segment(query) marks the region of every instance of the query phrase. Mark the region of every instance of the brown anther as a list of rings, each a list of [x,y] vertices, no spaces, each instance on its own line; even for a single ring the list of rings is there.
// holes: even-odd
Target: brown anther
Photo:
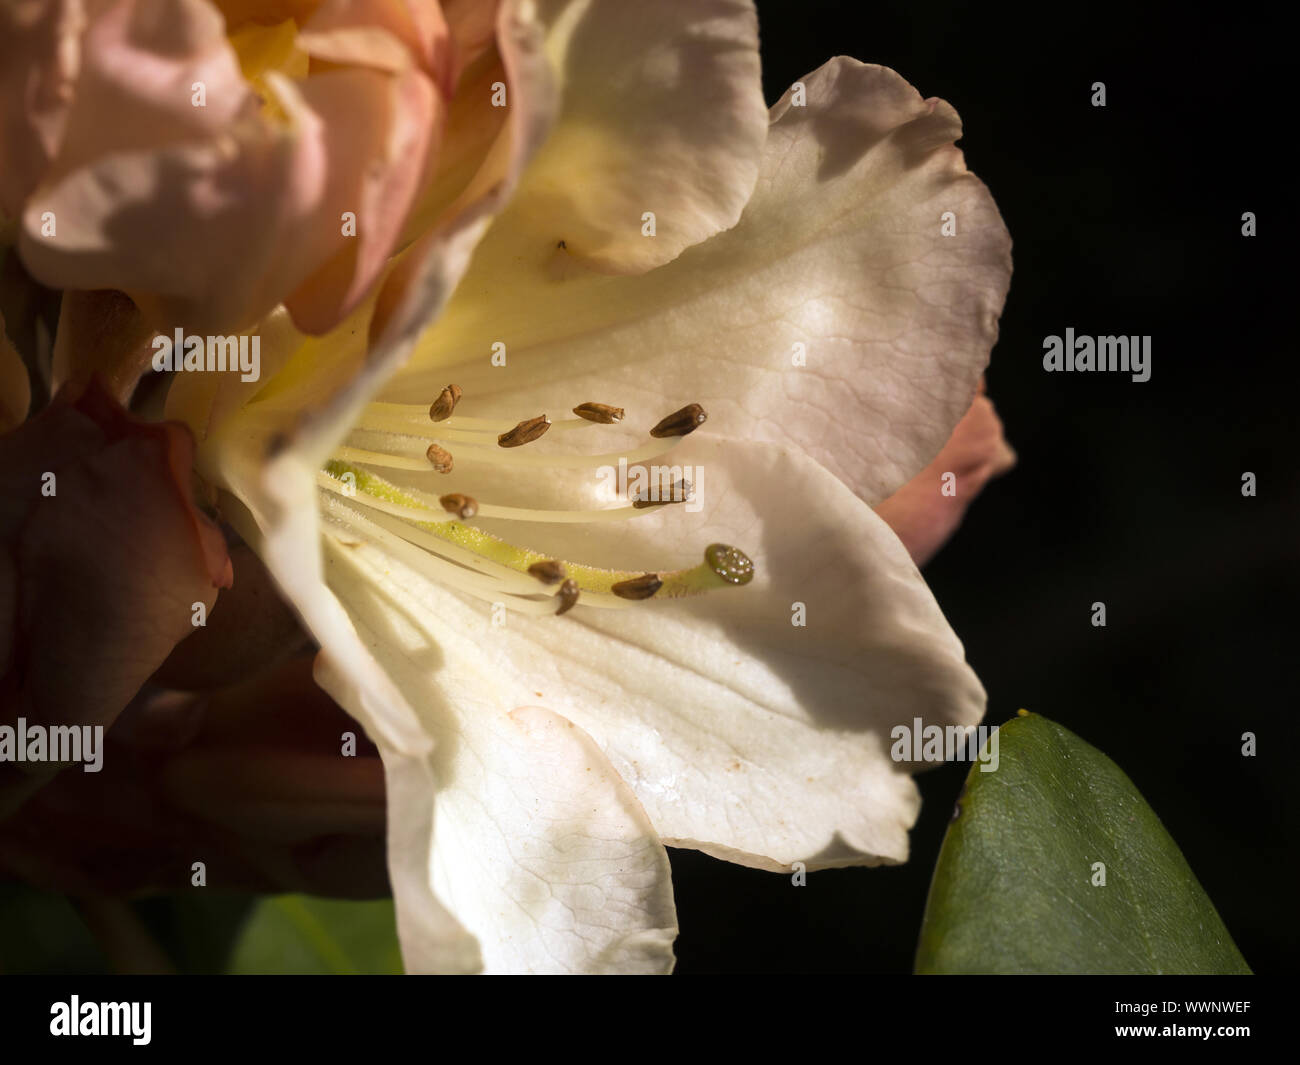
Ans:
[[[573,413],[586,420],[602,424],[611,424],[621,421],[624,417],[624,409],[600,403],[588,402],[579,405],[572,409]]]
[[[659,485],[657,492],[652,493],[648,492],[632,499],[632,504],[635,509],[641,509],[689,501],[693,498],[694,488],[692,482],[682,479],[671,486]]]
[[[665,417],[650,430],[650,436],[657,438],[684,436],[694,431],[707,420],[707,414],[698,403],[692,403]]]
[[[563,563],[556,560],[547,560],[530,565],[527,572],[549,586],[565,580],[567,572]]]
[[[427,448],[426,455],[435,472],[446,474],[452,471],[454,463],[453,456],[447,450],[434,443]]]
[[[544,414],[523,421],[507,432],[498,436],[498,445],[504,448],[517,447],[531,442],[542,436],[549,428],[551,424],[548,417]]]
[[[461,388],[453,383],[444,388],[438,397],[431,406],[429,412],[430,419],[435,422],[442,422],[451,416],[463,393]]]
[[[579,588],[575,580],[570,578],[565,580],[558,590],[556,597],[560,600],[560,604],[556,611],[556,616],[562,615],[572,608],[579,600]]]
[[[613,584],[610,590],[615,595],[621,598],[632,600],[641,600],[651,598],[662,586],[662,582],[656,574],[650,573],[639,577]]]
[[[439,501],[445,510],[457,516],[463,520],[467,520],[475,516],[478,511],[478,501],[472,497],[458,493],[452,493],[440,497]]]

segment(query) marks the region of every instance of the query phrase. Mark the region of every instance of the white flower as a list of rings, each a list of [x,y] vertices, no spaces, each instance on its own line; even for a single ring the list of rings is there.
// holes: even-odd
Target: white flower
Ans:
[[[327,337],[305,338],[280,313],[262,324],[263,384],[185,375],[174,384],[168,407],[200,436],[200,472],[223,489],[226,513],[255,543],[322,648],[317,677],[380,745],[388,778],[390,868],[406,965],[412,971],[667,971],[676,928],[665,843],[770,870],[903,862],[920,801],[907,767],[890,761],[887,738],[895,723],[975,724],[983,714],[985,694],[904,546],[872,509],[930,463],[973,402],[1010,276],[1010,241],[987,189],[963,167],[957,114],[887,70],[840,57],[808,76],[767,113],[760,98],[756,16],[746,0],[505,2],[500,6],[497,47],[510,103],[484,160],[426,196],[424,214],[444,220],[396,261],[383,287]],[[621,455],[695,469],[701,506],[637,508],[613,499],[598,470]],[[462,73],[476,87],[453,97],[447,134],[491,118],[486,65]],[[560,560],[581,587],[575,607],[556,618],[556,588],[526,573],[538,559]],[[704,562],[705,547],[720,542],[753,560],[753,581],[731,586]],[[659,418],[697,402],[708,421],[686,437],[648,438]],[[544,412],[557,424],[522,448],[498,448],[495,434]],[[664,586],[649,600],[620,599],[610,584],[641,574],[660,574]],[[589,401],[626,409],[621,423],[591,424],[566,412]],[[451,382],[465,393],[450,420],[432,423],[426,410]],[[474,498],[479,512],[462,523],[436,501],[450,493]],[[451,473],[436,473],[423,454],[431,441],[455,457]]]

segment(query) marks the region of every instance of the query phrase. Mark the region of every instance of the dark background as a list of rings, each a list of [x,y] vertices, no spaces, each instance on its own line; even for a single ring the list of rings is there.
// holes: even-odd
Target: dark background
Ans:
[[[1176,840],[1252,968],[1262,973],[1294,966],[1297,819],[1285,753],[1295,741],[1297,475],[1295,457],[1294,225],[1293,112],[1283,74],[1296,60],[1279,52],[1289,38],[1256,7],[1036,5],[1032,17],[995,4],[759,0],[767,97],[773,103],[790,84],[838,53],[895,68],[925,95],[946,98],[963,116],[966,163],[991,188],[1014,241],[1015,272],[987,382],[1020,463],[973,506],[961,531],[924,572],[989,693],[989,722],[1003,722],[1024,707],[1054,719],[1109,755],[1128,774]],[[779,877],[724,865],[691,852],[672,851],[681,930],[678,972],[907,972],[911,968],[929,880],[966,767],[951,765],[920,777],[925,804],[905,867],[814,872],[801,890]],[[1073,326],[1081,334],[1151,334],[1152,379],[1136,384],[1123,374],[1047,374],[1041,367],[1043,337]],[[1258,757],[1239,754],[1244,731],[1258,736]],[[1107,627],[1091,626],[1092,602],[1107,603]],[[1241,236],[1241,213],[1256,213],[1258,236]],[[1245,470],[1258,476],[1257,498],[1240,495]],[[1107,107],[1090,105],[1095,80],[1106,83]]]

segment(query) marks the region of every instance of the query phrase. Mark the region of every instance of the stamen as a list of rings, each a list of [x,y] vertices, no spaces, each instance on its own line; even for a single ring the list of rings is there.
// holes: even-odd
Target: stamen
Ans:
[[[488,559],[474,550],[472,535],[479,532],[457,523],[426,521],[430,514],[425,509],[408,507],[361,492],[323,471],[317,474],[317,486],[327,493],[342,497],[348,503],[366,508],[371,520],[427,552],[435,554],[485,576],[496,578],[501,585],[518,594],[530,594],[537,592],[535,580],[502,563]],[[337,509],[339,502],[329,500],[326,509]],[[457,538],[453,534],[457,530],[472,536]]]
[[[560,600],[560,605],[555,612],[556,617],[562,615],[570,610],[578,601],[580,592],[576,581],[570,578],[565,580],[561,585],[557,595]]]
[[[567,572],[563,563],[557,560],[547,560],[530,565],[527,572],[545,584],[557,584],[566,579]]]
[[[549,556],[513,545],[478,528],[458,522],[436,520],[434,511],[414,495],[363,469],[331,460],[317,476],[317,484],[327,491],[379,512],[372,520],[429,550],[459,558],[468,555],[476,569],[495,566],[536,591],[535,578],[528,574],[529,565],[550,560]],[[568,563],[566,567],[586,592],[606,593],[613,582],[635,575],[624,571],[613,571]],[[390,515],[410,525],[399,527],[379,515]],[[621,605],[611,596],[604,594],[604,602],[592,605]],[[349,482],[342,481],[345,474],[352,474]]]
[[[741,551],[723,544],[709,545],[702,563],[688,569],[651,573],[610,570],[559,560],[507,542],[473,526],[452,520],[437,520],[432,501],[425,503],[418,494],[397,487],[365,469],[333,460],[317,476],[318,483],[326,492],[327,510],[348,515],[337,520],[349,526],[362,519],[353,504],[368,509],[367,528],[377,527],[435,557],[433,562],[456,573],[456,585],[477,595],[524,595],[537,592],[538,571],[548,573],[556,565],[563,565],[565,576],[581,592],[583,605],[601,608],[631,608],[631,601],[655,597],[660,599],[686,597],[748,582],[753,576],[753,565]],[[535,613],[536,599],[527,599],[525,612]],[[488,508],[480,505],[479,516],[486,516]],[[347,503],[331,498],[336,495],[347,497]],[[470,589],[470,578],[480,582]]]
[[[426,451],[426,456],[434,471],[441,474],[451,473],[454,465],[454,459],[450,452],[436,444],[430,444]]]
[[[463,520],[467,520],[475,516],[478,512],[478,502],[472,497],[457,493],[440,496],[439,501],[445,510],[456,515]]]
[[[335,519],[378,544],[398,558],[406,565],[434,581],[490,602],[500,601],[504,595],[510,608],[524,613],[545,614],[550,612],[548,604],[543,600],[524,599],[514,594],[510,586],[463,568],[426,550],[408,538],[404,530],[394,529],[378,515],[372,520],[333,497],[328,507]]]
[[[429,472],[429,459],[410,455],[398,455],[385,452],[379,452],[348,446],[340,446],[333,452],[333,459],[343,463],[361,463],[395,469],[424,472]]]
[[[646,490],[645,494],[631,498],[632,506],[636,509],[643,509],[683,502],[688,502],[694,497],[694,486],[689,480],[681,479],[669,488],[659,485],[657,491]]]
[[[475,506],[474,512],[461,515],[464,520],[474,517],[557,524],[585,524],[599,522],[621,521],[642,516],[634,506],[586,510],[551,510],[507,506],[482,503],[470,496],[463,496]],[[345,458],[368,464],[428,472],[429,467],[427,459],[404,460],[380,453],[345,447],[336,450],[334,458],[343,469]],[[414,521],[438,522],[442,520],[431,505],[425,505],[421,501],[410,507],[399,507],[385,511]],[[458,513],[445,503],[460,493],[438,497],[438,504],[447,512]]]
[[[663,582],[657,574],[645,574],[639,577],[613,584],[610,589],[613,594],[621,598],[632,600],[641,600],[650,598],[663,587]]]
[[[694,431],[707,420],[707,414],[698,403],[692,403],[667,416],[655,425],[650,431],[651,436],[657,438],[684,436]]]
[[[443,389],[439,396],[429,408],[429,418],[434,422],[441,422],[447,420],[454,411],[463,394],[462,388],[454,384],[450,384]]]
[[[498,445],[503,448],[513,448],[532,442],[544,435],[551,425],[549,418],[543,414],[533,418],[522,421],[512,429],[498,437]]]
[[[661,442],[655,441],[629,451],[598,454],[532,454],[511,450],[504,455],[501,447],[490,447],[471,443],[457,446],[456,456],[460,460],[521,467],[555,469],[588,469],[603,466],[617,466],[622,459],[630,466],[660,457],[670,451],[680,443],[680,437]],[[382,458],[384,453],[364,452],[360,449],[348,447],[335,450],[334,457],[344,461],[354,461],[395,468],[428,470],[427,462],[409,466],[403,461]],[[413,449],[394,443],[393,457],[413,461],[420,452],[418,447]],[[427,437],[434,434],[410,433],[406,435]],[[452,435],[448,432],[438,434],[444,438]],[[378,457],[374,458],[361,457],[362,453]],[[394,429],[382,430],[393,434]],[[369,428],[363,424],[357,428]]]
[[[423,406],[374,401],[366,405],[360,417],[353,425],[353,430],[366,430],[434,439],[447,439],[486,443],[481,437],[490,434],[501,434],[513,428],[516,423],[493,419],[468,417],[456,414],[432,424],[430,419],[431,413],[439,405],[437,400],[431,409]],[[551,432],[591,428],[592,422],[579,418],[566,418],[552,423]]]
[[[570,511],[515,507],[482,503],[478,510],[478,517],[555,524],[584,524],[602,522],[622,521],[643,516],[635,506],[587,510],[576,510]]]
[[[611,424],[621,421],[624,417],[624,409],[600,403],[588,402],[579,405],[572,409],[573,413],[588,421],[601,424]]]

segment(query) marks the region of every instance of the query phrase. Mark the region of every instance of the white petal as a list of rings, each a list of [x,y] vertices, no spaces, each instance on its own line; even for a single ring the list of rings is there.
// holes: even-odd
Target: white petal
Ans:
[[[992,346],[1010,272],[1009,238],[987,189],[966,169],[952,142],[961,134],[959,120],[949,105],[922,97],[893,71],[840,58],[806,78],[807,106],[790,106],[790,94],[774,108],[759,184],[739,224],[644,276],[612,277],[588,272],[559,249],[536,253],[520,243],[505,219],[488,234],[450,305],[417,347],[417,356],[384,393],[393,398],[433,397],[449,379],[465,387],[464,412],[476,415],[475,400],[490,396],[527,414],[593,400],[623,406],[646,426],[690,400],[709,409],[710,428],[727,435],[798,444],[872,504],[888,496],[934,458],[969,405]],[[506,344],[507,367],[490,365],[491,346]],[[956,236],[942,236],[943,215],[955,213]],[[794,364],[801,344],[807,365]]]
[[[548,27],[547,52],[559,78],[563,100],[560,119],[512,203],[507,224],[523,251],[549,252],[563,239],[570,254],[604,271],[638,273],[672,260],[684,249],[734,225],[753,190],[768,122],[760,80],[757,19],[751,0],[657,0],[653,3],[630,3],[625,0],[542,0],[538,7]],[[645,235],[647,211],[655,216],[654,236]]]
[[[436,743],[423,775],[412,765],[406,769],[415,785],[390,796],[392,864],[412,875],[409,889],[396,891],[407,971],[445,971],[446,936],[417,940],[404,925],[441,901],[478,940],[487,972],[668,972],[676,929],[668,858],[643,809],[588,735],[560,716],[532,705],[508,708],[513,689],[501,686],[480,655],[456,663],[458,685],[453,702],[436,682],[461,649],[435,642],[426,617],[409,613],[395,574],[381,554],[329,541],[330,580],[348,600],[359,629],[377,659],[397,681]],[[426,879],[414,883],[422,863]],[[346,700],[346,688],[332,693]]]
[[[663,840],[772,870],[805,860],[812,867],[904,860],[919,801],[907,767],[889,759],[890,731],[897,724],[974,725],[983,713],[984,693],[906,550],[875,512],[798,450],[703,438],[680,458],[705,470],[710,507],[697,518],[678,505],[627,523],[579,528],[580,561],[648,569],[695,564],[710,541],[734,544],[753,556],[757,576],[751,584],[685,600],[641,602],[616,611],[580,606],[562,618],[507,615],[505,626],[493,626],[489,606],[433,584],[381,549],[363,543],[350,553],[430,635],[440,654],[424,662],[430,682],[453,707],[480,698],[484,677],[493,678],[493,711],[530,701],[549,707],[589,732],[632,788]],[[508,525],[517,541],[542,551],[574,545],[572,526]],[[359,584],[335,588],[353,615],[364,609]],[[791,624],[801,602],[807,626]],[[414,677],[397,678],[404,691]]]

